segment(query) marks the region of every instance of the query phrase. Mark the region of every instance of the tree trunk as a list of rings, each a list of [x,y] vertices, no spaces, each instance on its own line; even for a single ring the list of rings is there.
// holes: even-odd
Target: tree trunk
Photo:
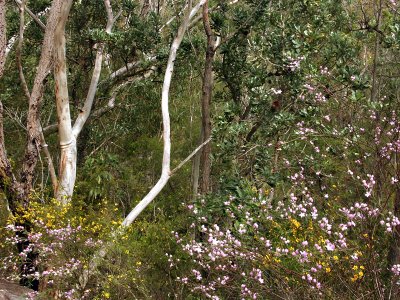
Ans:
[[[64,204],[67,204],[73,194],[76,178],[77,154],[77,148],[76,139],[73,137],[70,143],[65,145],[61,146],[59,173],[59,180],[56,193],[56,198]]]
[[[7,44],[6,33],[6,21],[5,16],[6,18],[5,0],[0,0],[0,79],[2,76],[4,71],[6,56],[6,48]]]
[[[69,103],[66,67],[65,40],[65,25],[72,2],[72,0],[66,0],[63,8],[62,15],[58,24],[54,41],[55,47],[55,67],[54,71],[59,135],[59,139],[61,154],[59,172],[59,183],[55,192],[55,196],[61,203],[65,204],[69,202],[73,194],[76,178],[77,156],[77,139],[91,112],[95,96],[97,89],[102,67],[104,45],[98,43],[94,69],[84,106],[78,116],[72,127]],[[115,21],[109,0],[104,0],[108,20],[105,31],[109,34]]]
[[[216,49],[215,48],[215,39],[209,21],[208,0],[203,7],[203,23],[207,38],[207,45],[202,90],[202,122],[203,142],[211,137],[211,127],[210,106],[212,94],[213,82],[213,63]],[[211,168],[211,143],[204,146],[201,156],[201,173],[200,192],[203,194],[210,192]]]
[[[200,150],[195,156],[193,161],[192,168],[192,182],[193,194],[193,198],[194,198],[198,195],[199,189],[200,170],[200,166],[202,153]],[[203,136],[203,129],[201,129],[200,142],[201,143],[202,143],[204,139]]]
[[[61,203],[66,204],[71,196],[76,176],[76,139],[72,132],[72,128],[70,112],[68,90],[68,85],[66,67],[66,63],[65,26],[66,22],[72,2],[72,0],[69,0],[64,2],[61,13],[61,16],[57,25],[54,38],[54,45],[55,49],[54,53],[55,63],[54,68],[55,88],[59,135],[60,152],[59,180],[55,196]]]

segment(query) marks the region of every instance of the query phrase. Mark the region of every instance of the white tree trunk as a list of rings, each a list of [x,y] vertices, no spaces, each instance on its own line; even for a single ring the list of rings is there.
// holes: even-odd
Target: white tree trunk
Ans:
[[[190,10],[192,3],[190,0],[188,4],[189,10],[182,23],[175,38],[172,43],[170,50],[169,57],[163,83],[161,104],[163,123],[163,140],[164,144],[161,176],[156,184],[128,215],[123,221],[118,231],[112,233],[112,237],[115,238],[126,230],[126,229],[137,217],[155,198],[161,191],[167,183],[172,174],[177,171],[180,167],[196,154],[200,149],[210,141],[210,139],[205,142],[189,155],[178,167],[171,171],[170,168],[170,154],[171,150],[170,129],[169,104],[169,93],[177,52],[190,21],[204,4],[206,0],[201,0],[198,4]],[[97,267],[106,254],[109,249],[113,244],[109,243],[102,247],[94,256],[88,267],[79,278],[80,286],[81,289],[85,289],[90,275]]]
[[[54,37],[54,56],[55,60],[54,67],[54,72],[56,96],[56,101],[58,120],[59,140],[61,151],[61,157],[59,169],[59,182],[55,193],[55,197],[64,204],[67,203],[68,199],[72,194],[70,193],[71,189],[75,183],[76,173],[76,140],[72,132],[71,118],[70,114],[66,65],[65,25],[72,2],[72,0],[67,0],[62,4],[61,11],[61,15],[57,24]]]
[[[171,46],[167,67],[165,73],[162,91],[162,98],[161,102],[163,125],[163,140],[164,144],[161,176],[155,186],[150,191],[136,206],[123,221],[122,226],[125,227],[129,226],[137,217],[154,199],[161,191],[167,183],[171,175],[170,168],[170,154],[171,150],[170,127],[169,104],[169,93],[177,52],[190,21],[204,4],[206,0],[202,0],[191,10],[192,1],[189,1],[188,6],[189,11],[185,17]]]
[[[102,67],[103,54],[104,44],[97,45],[98,49],[96,55],[95,64],[88,92],[83,109],[72,127],[69,105],[65,53],[65,24],[69,11],[71,0],[65,0],[63,6],[65,9],[57,27],[56,33],[54,41],[55,45],[55,72],[56,94],[59,136],[60,146],[61,152],[59,172],[59,180],[55,196],[61,203],[65,204],[69,202],[73,194],[76,178],[77,154],[77,139],[91,112],[92,107],[97,89]],[[110,0],[104,0],[108,18],[105,32],[110,33],[115,20],[112,11]]]
[[[59,174],[59,180],[57,188],[57,192],[56,197],[64,204],[68,203],[73,193],[74,188],[76,179],[77,152],[77,146],[75,137],[73,137],[69,144],[61,146]]]

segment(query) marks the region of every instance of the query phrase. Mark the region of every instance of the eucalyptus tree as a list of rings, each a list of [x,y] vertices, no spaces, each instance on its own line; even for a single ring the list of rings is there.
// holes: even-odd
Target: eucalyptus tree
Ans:
[[[24,40],[23,31],[26,27],[23,18],[27,10],[37,24],[41,24],[40,28],[45,28],[45,34],[42,46],[42,53],[31,93],[28,86],[33,80],[27,77],[28,84],[21,84],[29,101],[27,124],[28,139],[20,177],[15,175],[7,158],[5,147],[2,148],[4,169],[11,173],[3,173],[2,179],[12,212],[21,203],[28,203],[29,195],[33,189],[33,183],[35,176],[35,168],[39,158],[39,149],[48,150],[44,136],[58,129],[58,133],[60,153],[58,174],[52,173],[54,196],[63,203],[69,202],[73,194],[76,178],[77,152],[77,143],[78,137],[91,115],[100,83],[104,93],[110,97],[105,106],[93,112],[92,116],[97,116],[115,107],[116,93],[133,81],[138,74],[140,79],[154,74],[155,70],[157,48],[148,47],[151,43],[140,44],[147,36],[137,38],[131,33],[139,30],[133,26],[142,26],[141,20],[154,19],[154,31],[149,34],[162,36],[164,31],[177,19],[164,2],[157,5],[151,1],[144,1],[139,9],[135,3],[127,1],[122,5],[104,0],[106,15],[99,13],[106,21],[105,28],[84,29],[92,34],[87,36],[96,40],[89,41],[95,52],[91,79],[87,86],[69,85],[68,78],[75,74],[74,56],[77,50],[86,53],[86,57],[92,56],[92,49],[80,49],[81,45],[68,45],[69,42],[80,41],[75,36],[65,35],[66,25],[74,29],[68,33],[73,33],[83,28],[77,28],[75,23],[68,25],[68,18],[82,17],[75,12],[70,16],[70,6],[75,5],[83,8],[84,3],[70,1],[59,3],[54,1],[48,12],[46,25],[28,8],[29,2],[17,1],[21,11],[21,21],[18,52],[17,58],[21,56],[21,50]],[[56,100],[57,124],[41,125],[44,121],[39,118],[44,96],[52,95],[51,90],[45,93],[45,82],[52,67],[54,68],[54,96]],[[74,98],[84,94],[86,89],[86,101],[71,110],[71,99],[70,92]],[[85,56],[80,56],[77,68],[88,68]],[[119,22],[115,34],[111,32],[115,22]],[[23,66],[19,59],[20,73],[24,79]],[[122,8],[114,14],[112,6]],[[86,75],[85,70],[81,69],[81,78]],[[2,67],[5,63],[5,55],[2,55]],[[50,165],[52,164],[51,156],[47,155]],[[1,39],[6,42],[5,31]],[[71,111],[76,115],[74,123]],[[138,14],[128,11],[133,8]],[[131,40],[135,45],[126,45]],[[103,68],[104,63],[108,68]],[[84,78],[81,83],[86,83]]]

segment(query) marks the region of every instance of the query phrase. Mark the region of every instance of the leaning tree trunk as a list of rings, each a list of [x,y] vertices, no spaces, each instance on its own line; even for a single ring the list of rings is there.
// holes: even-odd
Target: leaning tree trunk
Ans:
[[[162,190],[168,182],[170,178],[182,165],[188,161],[210,141],[209,139],[202,144],[194,151],[176,168],[171,171],[170,165],[171,151],[171,147],[169,105],[169,94],[171,83],[177,52],[179,48],[190,21],[196,14],[206,0],[200,0],[198,4],[192,9],[192,0],[189,0],[188,5],[188,12],[179,28],[170,48],[169,56],[167,66],[165,72],[162,90],[161,105],[163,124],[163,151],[162,168],[160,178],[147,194],[124,219],[119,230],[112,233],[112,240],[113,240],[127,229],[141,213],[155,198]],[[102,247],[94,256],[88,267],[79,279],[81,289],[85,289],[86,285],[87,285],[90,273],[96,269],[111,247],[115,246],[114,243],[109,243]]]

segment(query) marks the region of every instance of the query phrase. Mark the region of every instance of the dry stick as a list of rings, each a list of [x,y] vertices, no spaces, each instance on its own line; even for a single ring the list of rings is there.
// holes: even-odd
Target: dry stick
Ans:
[[[118,230],[112,233],[111,237],[114,238],[123,233],[124,231],[136,218],[154,199],[161,191],[168,181],[172,174],[170,170],[170,152],[171,148],[170,135],[170,121],[168,105],[169,99],[169,91],[175,62],[178,49],[182,40],[189,23],[191,17],[193,17],[205,2],[205,0],[201,0],[190,12],[191,4],[191,0],[189,0],[188,10],[189,10],[184,20],[178,30],[178,32],[171,46],[167,67],[165,73],[162,91],[162,99],[161,103],[163,122],[163,136],[164,144],[162,168],[160,179],[150,191],[139,203],[124,220]],[[91,272],[95,270],[113,243],[108,243],[99,250],[94,256],[88,267],[79,278],[79,284],[81,289],[85,289]],[[188,156],[192,156],[201,149],[203,145]],[[173,170],[176,171],[177,167]],[[178,166],[180,169],[181,165]]]
[[[170,173],[171,176],[175,174],[176,172],[177,171],[186,163],[201,150],[204,146],[210,142],[212,138],[210,137],[200,145],[194,150],[192,152],[189,156],[180,163],[177,167],[173,169]]]

